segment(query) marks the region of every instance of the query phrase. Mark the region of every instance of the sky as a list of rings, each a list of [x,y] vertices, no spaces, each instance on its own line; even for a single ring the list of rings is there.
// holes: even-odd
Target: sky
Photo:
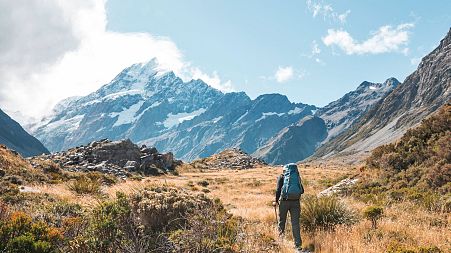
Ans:
[[[39,118],[49,113],[54,105],[66,97],[87,95],[111,80],[124,68],[134,63],[147,61],[157,56],[162,69],[172,70],[185,80],[202,79],[210,85],[225,92],[244,91],[252,98],[265,93],[279,93],[287,95],[292,102],[299,102],[323,106],[357,87],[362,81],[381,82],[392,76],[402,81],[415,70],[422,57],[435,48],[451,27],[451,1],[443,0],[432,1],[388,0],[351,1],[347,0],[283,0],[217,0],[213,1],[197,0],[77,0],[0,0],[0,95],[0,107],[20,121],[30,117]]]

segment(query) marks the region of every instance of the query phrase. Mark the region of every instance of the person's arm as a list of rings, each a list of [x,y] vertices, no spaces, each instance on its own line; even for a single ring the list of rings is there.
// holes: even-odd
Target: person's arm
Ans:
[[[277,180],[276,196],[274,197],[276,197],[275,202],[279,202],[278,201],[280,197],[283,184],[283,177],[284,176],[280,175]]]

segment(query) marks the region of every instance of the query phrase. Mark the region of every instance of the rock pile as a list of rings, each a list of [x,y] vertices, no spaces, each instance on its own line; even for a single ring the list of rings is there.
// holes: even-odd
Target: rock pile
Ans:
[[[99,141],[95,141],[85,146],[76,147],[68,150],[47,155],[43,155],[30,159],[30,163],[35,167],[38,165],[32,160],[37,159],[46,160],[48,159],[60,165],[63,169],[74,172],[85,172],[96,171],[104,173],[111,174],[124,179],[130,176],[130,172],[138,172],[147,175],[155,175],[174,170],[177,165],[181,164],[181,161],[175,160],[172,153],[160,154],[157,149],[153,147],[149,148],[144,145],[140,147],[128,140],[112,141],[104,139]]]
[[[322,191],[317,195],[320,196],[331,196],[337,194],[339,195],[344,194],[354,185],[358,182],[358,179],[356,178],[354,179],[350,178],[346,178],[334,185]]]
[[[192,162],[191,165],[197,168],[214,169],[247,169],[254,168],[267,165],[264,161],[253,157],[249,155],[240,149],[234,148],[232,149],[227,149],[217,154],[211,156],[207,158],[200,159]]]

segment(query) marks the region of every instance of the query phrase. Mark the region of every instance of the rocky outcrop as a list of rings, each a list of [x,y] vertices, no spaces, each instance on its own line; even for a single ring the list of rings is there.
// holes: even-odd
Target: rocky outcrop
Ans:
[[[232,149],[228,149],[216,154],[209,157],[193,161],[190,165],[196,168],[203,169],[238,169],[238,170],[254,168],[265,166],[268,165],[263,161],[253,157],[249,155],[240,149],[234,148]]]
[[[129,140],[111,141],[107,139],[99,141],[95,141],[85,146],[81,146],[70,149],[66,151],[35,157],[29,161],[33,166],[37,166],[33,159],[50,160],[58,164],[65,170],[75,172],[84,172],[97,171],[103,173],[111,174],[124,179],[130,176],[130,172],[136,172],[148,175],[154,175],[164,173],[168,171],[173,171],[177,165],[181,164],[181,161],[175,160],[172,153],[160,154],[156,148],[151,148],[144,146],[139,147]]]
[[[0,144],[4,144],[9,148],[14,150],[18,152],[25,157],[42,154],[43,153],[49,153],[49,151],[45,148],[41,142],[26,132],[20,125],[1,110],[0,111]]]
[[[326,158],[337,155],[346,156],[365,153],[380,145],[391,142],[401,137],[405,131],[421,122],[426,117],[451,100],[451,28],[445,38],[440,42],[439,46],[429,54],[423,58],[416,71],[409,75],[402,84],[398,86],[383,99],[378,102],[366,113],[350,128],[337,136],[317,150],[314,157],[321,157]]]
[[[318,196],[325,196],[340,195],[344,195],[349,193],[351,189],[359,180],[358,178],[347,178],[342,180],[336,184],[318,193]]]

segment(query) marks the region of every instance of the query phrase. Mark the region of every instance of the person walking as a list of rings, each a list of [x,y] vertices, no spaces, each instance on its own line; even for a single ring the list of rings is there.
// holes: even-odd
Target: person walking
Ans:
[[[277,179],[276,198],[273,205],[278,206],[279,214],[278,225],[279,235],[283,236],[285,231],[285,227],[288,211],[290,214],[291,220],[291,224],[295,247],[300,253],[302,244],[300,232],[300,198],[304,191],[297,165],[293,163],[284,165],[283,172]]]

